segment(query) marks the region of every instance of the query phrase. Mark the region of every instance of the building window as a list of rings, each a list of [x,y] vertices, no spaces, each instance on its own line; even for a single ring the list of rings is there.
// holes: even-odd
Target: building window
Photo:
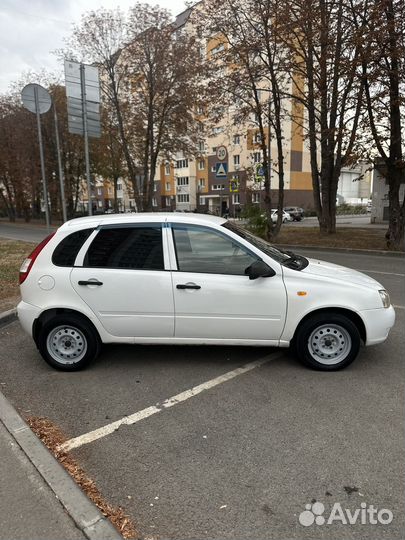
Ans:
[[[102,194],[102,188],[98,188],[97,191],[97,193],[100,197]]]
[[[240,143],[240,135],[235,135],[233,138],[233,142],[235,145],[239,145]]]
[[[152,205],[153,207],[157,207],[158,206],[156,197],[153,197],[152,200]]]
[[[165,166],[165,175],[168,176],[170,175],[171,171],[170,163],[166,163]]]
[[[176,161],[176,168],[187,168],[188,166],[188,159],[181,159]]]
[[[171,197],[165,197],[165,200],[166,206],[171,206]]]
[[[234,155],[233,157],[233,161],[234,165],[240,165],[240,155]]]
[[[221,43],[212,49],[211,50],[211,54],[213,55],[217,54],[225,49],[225,47],[224,43]]]
[[[178,177],[177,180],[177,185],[180,186],[184,186],[189,185],[189,177]]]
[[[232,195],[232,202],[235,206],[235,204],[240,204],[240,194],[238,193]]]
[[[204,170],[205,168],[205,161],[203,160],[199,160],[198,165],[198,169],[200,170]]]
[[[180,203],[188,203],[189,201],[189,194],[180,194],[178,195],[177,196],[177,202]]]
[[[202,188],[206,187],[205,186],[205,179],[199,179],[198,182],[198,186]]]
[[[170,182],[166,182],[166,191],[170,191],[171,189],[171,184]]]
[[[158,183],[156,182],[154,182],[154,192],[157,192],[158,187]]]
[[[255,163],[260,163],[262,162],[261,153],[262,152],[254,152],[253,157],[254,164]]]
[[[260,203],[260,193],[256,192],[257,193],[252,193],[252,203]]]
[[[216,167],[214,164],[211,168],[211,172],[215,172],[214,173],[216,172]]]
[[[222,133],[224,131],[224,127],[220,126],[216,126],[218,127],[214,127],[212,131],[214,135],[216,135]]]
[[[198,148],[199,152],[204,153],[205,151],[205,142],[203,141],[199,141],[198,146]]]
[[[225,184],[215,184],[212,186],[212,190],[223,190],[225,186],[223,185]]]
[[[261,144],[262,140],[261,134],[260,133],[256,133],[254,137],[254,144]]]
[[[122,191],[122,184],[117,184],[117,192]]]
[[[217,147],[215,146],[213,147],[212,148],[212,152],[215,153],[216,153],[217,149]]]

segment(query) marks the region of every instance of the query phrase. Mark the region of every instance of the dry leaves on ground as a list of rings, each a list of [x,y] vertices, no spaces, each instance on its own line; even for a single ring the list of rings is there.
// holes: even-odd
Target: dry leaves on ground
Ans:
[[[49,419],[42,417],[29,416],[25,419],[33,431],[47,447],[69,473],[84,492],[94,503],[100,510],[102,514],[109,519],[124,538],[129,539],[135,539],[140,537],[131,519],[122,508],[111,505],[104,499],[94,482],[78,464],[75,460],[69,453],[58,450],[58,447],[67,440],[59,428],[52,423]]]

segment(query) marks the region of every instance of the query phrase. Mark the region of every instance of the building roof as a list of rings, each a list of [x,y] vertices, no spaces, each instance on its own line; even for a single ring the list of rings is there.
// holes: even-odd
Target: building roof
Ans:
[[[191,6],[176,16],[175,20],[173,24],[173,25],[176,31],[177,30],[186,24],[191,13],[195,7],[203,1],[204,0],[200,0],[196,2]]]

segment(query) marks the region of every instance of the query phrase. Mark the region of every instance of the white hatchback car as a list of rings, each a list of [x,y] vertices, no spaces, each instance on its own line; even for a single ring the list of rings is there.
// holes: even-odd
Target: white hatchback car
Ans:
[[[282,212],[282,223],[293,221],[293,219],[289,213],[284,210]],[[276,209],[272,209],[271,212],[271,218],[273,223],[276,223],[278,218],[278,210]]]
[[[95,216],[69,221],[44,240],[23,263],[20,272],[22,301],[18,305],[19,319],[23,327],[33,338],[44,359],[53,367],[69,371],[80,369],[97,356],[103,343],[250,345],[287,347],[293,345],[300,359],[311,367],[327,371],[343,368],[352,362],[358,353],[361,341],[368,345],[384,342],[395,320],[395,313],[386,291],[377,281],[359,272],[278,249],[229,221],[219,217],[195,214],[163,213]]]

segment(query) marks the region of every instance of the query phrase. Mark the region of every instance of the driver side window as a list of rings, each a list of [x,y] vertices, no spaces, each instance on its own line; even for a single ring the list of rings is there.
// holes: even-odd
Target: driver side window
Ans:
[[[247,249],[231,239],[214,230],[203,227],[188,225],[173,225],[172,229],[177,259],[178,271],[185,272],[238,275],[245,275],[245,270],[258,258]]]

